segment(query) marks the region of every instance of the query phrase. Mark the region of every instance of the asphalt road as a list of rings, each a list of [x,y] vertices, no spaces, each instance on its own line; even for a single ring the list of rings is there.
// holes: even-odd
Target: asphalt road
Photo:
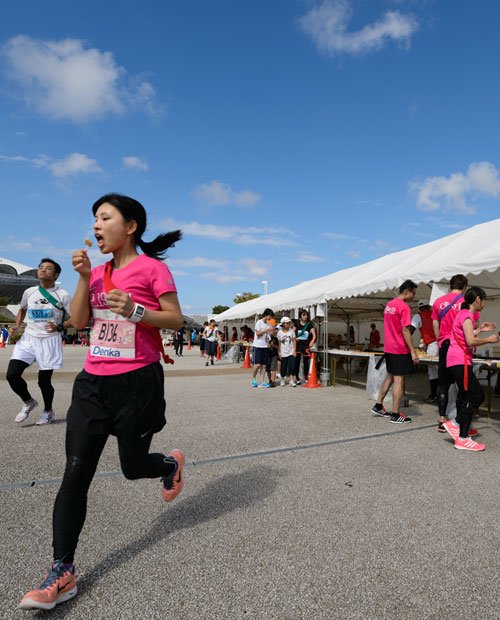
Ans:
[[[0,421],[2,428],[0,459],[0,579],[0,618],[42,617],[79,619],[280,620],[318,619],[451,620],[469,618],[499,620],[499,577],[500,422],[480,416],[474,421],[487,448],[483,454],[456,451],[447,437],[436,432],[436,408],[416,401],[426,395],[425,374],[412,378],[409,388],[413,424],[400,428],[372,415],[364,390],[358,387],[251,389],[248,372],[238,373],[239,366],[224,363],[205,369],[195,350],[166,370],[168,425],[154,440],[155,452],[182,448],[188,456],[185,491],[170,505],[162,501],[158,481],[126,481],[120,473],[115,440],[109,440],[90,491],[88,515],[76,556],[79,592],[76,598],[48,613],[15,611],[23,593],[39,583],[51,560],[51,511],[64,465],[65,414],[70,398],[73,375],[81,368],[84,349],[66,347],[64,371],[55,375],[57,422],[37,428],[35,411],[22,426],[12,421],[20,406],[3,377],[12,348],[0,350]],[[34,396],[39,396],[35,372],[26,373]]]

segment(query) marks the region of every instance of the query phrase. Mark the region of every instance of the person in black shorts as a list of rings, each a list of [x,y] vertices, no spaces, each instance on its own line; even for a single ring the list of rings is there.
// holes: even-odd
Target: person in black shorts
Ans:
[[[412,373],[414,364],[418,364],[418,358],[413,344],[410,330],[411,322],[411,311],[407,302],[412,301],[418,286],[410,280],[406,280],[399,288],[399,295],[387,303],[384,310],[384,352],[386,361],[387,377],[380,389],[376,403],[372,409],[372,413],[377,416],[390,418],[390,422],[396,424],[403,424],[410,423],[412,419],[400,413],[400,407],[405,387],[405,377]],[[392,413],[387,412],[382,403],[392,385]]]
[[[149,452],[153,436],[165,426],[164,372],[159,360],[163,349],[159,329],[179,329],[183,322],[174,281],[166,264],[162,261],[165,251],[182,237],[180,230],[160,235],[149,243],[141,239],[146,227],[146,213],[144,207],[134,199],[116,194],[109,194],[99,199],[91,208],[95,217],[94,232],[101,254],[112,254],[112,260],[92,269],[86,249],[74,251],[72,259],[73,266],[79,277],[76,291],[71,304],[72,324],[78,329],[85,327],[92,318],[93,324],[89,349],[84,367],[75,380],[70,408],[67,417],[66,442],[66,468],[53,510],[53,562],[46,577],[39,587],[27,593],[19,605],[20,609],[50,609],[76,595],[77,589],[74,556],[86,516],[88,492],[102,453],[110,435],[116,435],[122,472],[127,479],[161,478],[161,493],[165,501],[170,502],[183,490],[185,454],[176,448],[167,455]]]

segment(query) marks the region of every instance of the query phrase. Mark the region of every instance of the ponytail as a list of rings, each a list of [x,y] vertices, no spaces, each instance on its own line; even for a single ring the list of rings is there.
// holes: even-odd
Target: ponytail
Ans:
[[[152,242],[145,242],[142,238],[137,240],[137,244],[145,255],[160,260],[164,258],[167,249],[174,246],[174,244],[182,238],[182,232],[179,230],[175,230],[167,233],[158,235]]]

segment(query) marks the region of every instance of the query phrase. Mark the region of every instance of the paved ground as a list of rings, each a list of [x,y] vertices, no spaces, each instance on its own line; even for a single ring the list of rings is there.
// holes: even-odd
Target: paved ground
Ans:
[[[447,438],[435,431],[436,411],[431,405],[416,404],[406,411],[415,421],[402,429],[372,415],[363,389],[342,387],[308,390],[300,388],[250,389],[248,371],[240,374],[238,366],[225,364],[206,369],[193,351],[167,370],[168,426],[155,439],[155,450],[167,451],[175,446],[184,449],[189,459],[185,490],[173,504],[163,504],[157,481],[127,482],[118,472],[117,451],[112,438],[106,448],[90,496],[88,517],[78,549],[79,595],[50,614],[50,618],[222,620],[320,619],[457,620],[469,617],[486,620],[499,618],[498,574],[500,475],[500,422],[482,417],[475,422],[488,449],[480,454],[455,451]],[[46,427],[34,426],[35,415],[21,426],[12,421],[20,406],[4,380],[0,378],[2,440],[0,458],[1,583],[0,618],[49,617],[44,613],[14,611],[22,593],[39,582],[51,558],[51,512],[64,462],[65,413],[70,399],[72,376],[82,365],[83,349],[70,347],[65,350],[65,371],[55,378],[58,422]],[[412,379],[409,391],[413,403],[417,392],[426,395],[424,374]],[[0,350],[0,370],[3,377],[11,349]],[[35,397],[39,394],[34,373],[27,373]]]

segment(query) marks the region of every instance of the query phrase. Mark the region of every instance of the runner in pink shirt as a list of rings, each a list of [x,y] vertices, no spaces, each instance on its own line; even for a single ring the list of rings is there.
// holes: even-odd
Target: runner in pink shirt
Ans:
[[[371,410],[373,414],[380,417],[389,417],[391,423],[398,424],[410,423],[412,419],[400,413],[400,407],[405,387],[405,377],[413,371],[413,365],[419,363],[413,344],[410,330],[411,320],[411,312],[407,302],[412,301],[418,286],[410,280],[406,280],[399,288],[399,295],[387,303],[384,312],[384,349],[387,372],[387,377],[380,389],[376,403]],[[387,412],[383,406],[383,402],[389,390],[394,383],[392,394],[393,401],[392,413]]]
[[[450,335],[450,342],[447,354],[447,366],[453,379],[457,383],[459,391],[457,400],[459,404],[456,421],[450,420],[444,423],[444,427],[454,440],[454,447],[461,450],[482,451],[487,447],[483,444],[478,443],[469,438],[470,426],[473,414],[477,410],[484,400],[484,391],[472,370],[473,348],[484,344],[500,342],[500,336],[496,334],[481,338],[477,337],[474,330],[475,319],[474,313],[482,311],[485,305],[486,293],[481,287],[471,287],[465,294],[463,303],[453,322]],[[496,325],[491,322],[491,328],[496,330]]]
[[[439,412],[438,431],[442,433],[446,432],[444,426],[448,404],[448,392],[450,387],[454,382],[451,372],[447,369],[447,354],[450,343],[450,338],[453,324],[464,300],[463,294],[469,283],[465,275],[457,274],[450,279],[450,292],[436,299],[433,304],[431,317],[433,322],[433,329],[438,342],[439,350],[438,381],[438,408]],[[490,331],[494,328],[491,323],[484,323],[476,330],[476,334],[482,331]],[[473,313],[475,328],[480,316],[479,311]],[[475,429],[471,429],[471,434],[476,434]]]
[[[53,538],[54,560],[46,578],[39,587],[26,594],[19,605],[20,609],[49,609],[77,595],[75,568],[73,562],[79,536],[85,521],[88,491],[102,452],[110,435],[117,437],[121,469],[127,479],[162,478],[161,492],[165,501],[171,501],[182,491],[185,456],[182,451],[175,449],[166,456],[149,452],[153,436],[165,426],[164,375],[160,360],[163,349],[159,329],[180,329],[183,321],[174,282],[168,267],[161,260],[166,250],[181,238],[180,230],[161,235],[147,243],[141,238],[146,228],[146,213],[144,207],[134,199],[116,194],[109,194],[99,199],[91,208],[95,217],[94,232],[98,247],[103,254],[112,254],[112,261],[92,269],[87,249],[74,251],[72,263],[80,278],[71,304],[72,324],[80,330],[93,321],[90,346],[84,369],[76,378],[67,418],[66,447],[67,462],[62,483],[55,502],[53,516]]]

